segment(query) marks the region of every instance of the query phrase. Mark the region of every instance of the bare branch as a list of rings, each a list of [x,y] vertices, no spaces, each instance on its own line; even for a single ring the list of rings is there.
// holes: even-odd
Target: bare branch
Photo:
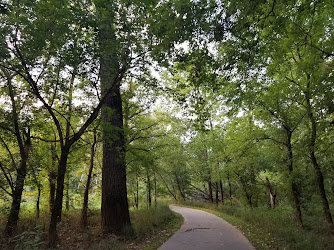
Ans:
[[[1,163],[0,161],[0,167],[8,183],[12,190],[13,192],[14,190],[14,186],[11,180],[8,176],[6,172]]]

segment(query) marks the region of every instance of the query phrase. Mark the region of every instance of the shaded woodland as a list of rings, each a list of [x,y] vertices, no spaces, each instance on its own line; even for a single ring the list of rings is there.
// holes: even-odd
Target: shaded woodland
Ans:
[[[0,221],[2,238],[10,239],[21,233],[20,214],[30,210],[30,219],[40,225],[39,217],[47,218],[43,225],[49,247],[56,247],[59,241],[59,226],[64,214],[79,210],[81,227],[88,228],[92,211],[99,211],[101,230],[104,234],[129,235],[134,233],[129,210],[156,207],[159,201],[166,200],[174,202],[203,201],[225,207],[243,207],[251,209],[266,209],[274,215],[276,209],[289,215],[290,223],[306,230],[316,224],[334,235],[333,213],[334,205],[334,6],[331,1],[246,1],[242,0],[220,1],[157,1],[57,0],[47,1],[9,0],[0,3]]]

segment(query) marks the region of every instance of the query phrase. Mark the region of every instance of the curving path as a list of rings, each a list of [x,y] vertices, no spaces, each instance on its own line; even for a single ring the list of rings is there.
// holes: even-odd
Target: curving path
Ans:
[[[222,249],[227,250],[246,250],[255,249],[245,236],[237,229],[222,219],[212,214],[198,210],[189,208],[174,206],[170,206],[171,209],[176,212],[181,214],[184,218],[184,222],[180,229],[158,249],[161,250],[191,250],[195,249],[208,250]]]

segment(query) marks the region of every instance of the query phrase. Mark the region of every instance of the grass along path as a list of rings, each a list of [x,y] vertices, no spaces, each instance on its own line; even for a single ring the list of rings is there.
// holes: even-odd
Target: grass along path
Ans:
[[[303,229],[296,226],[291,212],[284,210],[272,210],[261,208],[256,208],[252,209],[246,208],[233,207],[229,205],[221,206],[217,207],[216,205],[202,202],[185,202],[187,203],[175,204],[178,205],[193,208],[205,211],[214,214],[230,223],[241,231],[258,250],[267,249],[272,249],[315,250],[319,249],[330,250],[334,250],[334,238],[327,229],[325,224],[316,216],[305,217],[305,223],[306,227]]]

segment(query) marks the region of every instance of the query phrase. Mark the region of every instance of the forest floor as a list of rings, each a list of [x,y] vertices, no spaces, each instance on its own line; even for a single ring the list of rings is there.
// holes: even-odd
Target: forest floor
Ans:
[[[177,205],[198,209],[214,214],[223,219],[237,228],[247,237],[257,250],[289,249],[298,250],[334,250],[334,237],[328,229],[328,225],[323,220],[321,212],[315,212],[312,214],[304,214],[304,228],[301,228],[296,225],[292,211],[280,208],[273,210],[266,208],[253,208],[239,207],[228,205],[223,206],[205,202],[193,202],[183,202]]]
[[[114,235],[108,235],[102,234],[100,227],[100,215],[98,211],[92,211],[89,217],[89,226],[83,229],[80,225],[80,211],[74,210],[72,212],[64,214],[62,221],[59,225],[58,232],[60,240],[57,249],[142,249],[150,250],[151,249],[156,249],[165,241],[179,229],[183,222],[182,216],[170,210],[166,204],[160,205],[156,208],[152,207],[151,209],[144,208],[136,210],[136,208],[130,212],[131,220],[136,235],[126,236],[121,238]],[[42,217],[36,221],[36,218],[22,217],[19,223],[18,234],[9,240],[0,234],[0,249],[47,249],[47,220]],[[0,220],[2,229],[4,225],[2,220]]]

